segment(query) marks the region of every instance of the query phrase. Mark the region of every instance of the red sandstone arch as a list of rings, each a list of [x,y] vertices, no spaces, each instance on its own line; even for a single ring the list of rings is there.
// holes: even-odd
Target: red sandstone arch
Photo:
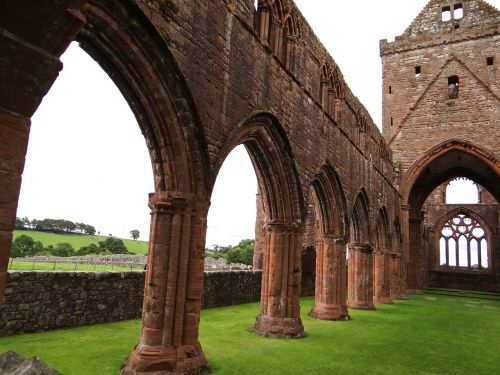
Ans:
[[[352,211],[351,218],[351,241],[348,246],[349,248],[348,273],[348,305],[350,308],[371,310],[375,309],[373,302],[373,260],[372,253],[373,251],[370,240],[369,209],[369,203],[366,192],[363,188],[357,195]]]
[[[9,146],[13,152],[0,154],[0,165],[12,164],[16,167],[8,173],[18,177],[11,179],[0,178],[3,190],[8,189],[9,194],[0,201],[0,231],[9,233],[0,240],[0,289],[3,290],[12,230],[14,225],[19,188],[28,138],[29,119],[50,87],[61,67],[58,58],[75,37],[87,52],[97,60],[122,92],[133,111],[147,141],[155,176],[155,193],[150,196],[152,220],[141,339],[123,371],[127,373],[158,371],[186,372],[206,368],[207,364],[198,341],[198,324],[201,305],[205,219],[208,208],[208,158],[202,128],[188,88],[166,42],[133,1],[113,0],[72,1],[54,1],[49,8],[42,2],[30,2],[30,13],[17,4],[7,2],[0,5],[0,25],[9,32],[2,34],[2,44],[6,43],[17,50],[16,59],[9,60],[10,70],[0,71],[3,89],[11,93],[9,99],[0,94],[0,124],[0,137],[10,137],[15,134],[16,143]],[[28,22],[24,19],[27,14],[38,14],[39,18]]]
[[[240,144],[244,144],[250,156],[256,172],[260,191],[263,196],[265,217],[264,242],[264,255],[260,313],[253,331],[260,335],[278,337],[302,337],[304,333],[299,307],[300,287],[301,252],[303,229],[302,219],[305,215],[303,195],[291,147],[285,134],[277,119],[269,113],[260,112],[252,115],[234,128],[221,152],[226,157],[233,148]],[[219,159],[218,166],[223,164]]]
[[[319,225],[316,242],[316,262],[315,303],[309,315],[318,319],[327,320],[348,320],[349,316],[347,311],[346,296],[347,281],[346,276],[346,239],[348,232],[346,225],[346,202],[339,176],[331,165],[326,165],[320,171],[313,182],[316,216],[319,220]]]
[[[480,184],[490,191],[496,200],[500,202],[500,161],[494,154],[478,146],[464,140],[452,139],[435,146],[427,152],[409,168],[401,183],[401,192],[403,207],[403,235],[404,255],[406,262],[407,287],[411,290],[421,290],[425,285],[425,270],[427,269],[422,248],[421,225],[422,221],[420,213],[421,208],[427,197],[437,186],[450,179],[457,177],[466,177]]]
[[[392,303],[390,295],[391,274],[390,267],[390,241],[388,225],[388,215],[385,207],[380,208],[375,232],[376,236],[374,255],[374,268],[373,272],[374,278],[374,284],[373,299],[375,303]]]

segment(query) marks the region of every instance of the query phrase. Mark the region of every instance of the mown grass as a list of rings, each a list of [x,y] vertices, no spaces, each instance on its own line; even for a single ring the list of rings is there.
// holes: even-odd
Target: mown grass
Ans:
[[[142,270],[144,267],[128,267],[112,265],[100,265],[78,264],[49,263],[41,262],[23,262],[15,261],[14,258],[9,263],[9,270],[26,271],[38,270],[43,271],[119,271]]]
[[[201,319],[200,340],[204,351],[212,367],[212,373],[219,375],[294,374],[308,375],[323,374],[480,374],[488,375],[500,373],[500,301],[458,297],[422,295],[413,297],[406,301],[397,301],[392,305],[377,305],[378,311],[350,311],[353,320],[346,322],[329,322],[312,319],[306,314],[312,306],[313,298],[302,298],[302,316],[307,336],[299,340],[282,340],[259,337],[248,331],[258,312],[258,303],[203,310]],[[124,322],[10,337],[0,338],[0,352],[14,350],[27,357],[38,356],[65,375],[97,375],[118,374],[121,363],[136,343],[140,329],[140,322],[136,320]]]
[[[104,241],[108,236],[97,236],[70,234],[56,234],[52,233],[27,230],[14,230],[14,239],[23,234],[30,236],[36,241],[41,241],[44,246],[52,245],[54,246],[59,243],[66,242],[71,244],[75,250],[77,250],[84,246],[90,245],[92,243],[99,246],[99,241]],[[128,251],[137,254],[146,254],[148,245],[146,241],[123,239]]]

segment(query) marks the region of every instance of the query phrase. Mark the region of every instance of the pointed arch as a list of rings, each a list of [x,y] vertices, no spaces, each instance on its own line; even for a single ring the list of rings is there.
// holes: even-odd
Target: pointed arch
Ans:
[[[401,193],[403,205],[411,205],[419,209],[433,189],[442,183],[455,177],[466,177],[478,183],[488,189],[499,202],[500,200],[500,186],[498,182],[500,178],[500,161],[493,153],[467,141],[458,139],[451,139],[435,146],[428,151],[419,159],[413,163],[405,174],[401,183]]]
[[[240,144],[244,145],[250,156],[258,178],[259,188],[263,196],[265,214],[268,221],[279,222],[300,222],[305,215],[303,194],[292,149],[284,130],[275,116],[266,112],[259,112],[251,115],[234,128],[222,149],[221,156],[217,162],[218,170],[221,166],[223,161],[233,148]],[[212,181],[212,188],[215,181],[215,174]]]
[[[320,227],[324,235],[347,236],[348,232],[346,225],[346,202],[341,183],[338,175],[332,166],[326,164],[320,171],[313,182],[313,186],[318,204],[318,208],[317,217],[320,218]]]
[[[357,195],[352,211],[351,216],[351,242],[356,243],[370,244],[370,237],[369,214],[369,201],[364,187]]]

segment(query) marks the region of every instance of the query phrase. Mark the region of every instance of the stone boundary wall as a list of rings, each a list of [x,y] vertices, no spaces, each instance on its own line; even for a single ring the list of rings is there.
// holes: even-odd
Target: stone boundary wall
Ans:
[[[29,332],[43,331],[60,328],[73,327],[141,318],[145,271],[117,272],[67,272],[17,271],[9,272],[4,303],[0,305],[0,337]],[[204,279],[203,307],[217,307],[259,301],[262,272],[234,271],[232,272],[205,272]]]

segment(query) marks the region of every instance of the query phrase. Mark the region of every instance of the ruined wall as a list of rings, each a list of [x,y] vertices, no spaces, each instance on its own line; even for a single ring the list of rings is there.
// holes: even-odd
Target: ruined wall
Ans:
[[[0,304],[0,336],[12,335],[27,332],[44,331],[59,328],[88,325],[140,318],[143,305],[144,271],[119,272],[51,272],[33,271],[31,272],[9,272],[7,287],[5,291],[5,303]],[[239,271],[235,272],[205,272],[204,280],[203,306],[206,308],[231,305],[258,301],[260,297],[261,272],[252,272]]]
[[[286,64],[281,56],[276,56],[271,47],[260,40],[254,22],[257,15],[252,0],[224,1],[201,0],[195,3],[183,0],[173,1],[172,12],[163,12],[157,2],[136,0],[142,9],[171,44],[172,51],[192,93],[204,127],[212,173],[217,171],[231,148],[229,141],[243,120],[256,113],[267,112],[276,116],[288,137],[297,168],[304,200],[307,204],[311,184],[316,174],[327,161],[338,173],[350,208],[357,193],[364,187],[368,193],[375,216],[381,206],[385,204],[392,218],[397,215],[399,198],[392,185],[392,168],[389,149],[367,111],[350,90],[334,60],[326,50],[292,1],[284,1],[284,6],[294,19],[297,31],[290,63]],[[341,111],[336,116],[321,104],[321,69],[326,64],[333,73],[342,91]],[[215,182],[215,173],[211,176]]]

